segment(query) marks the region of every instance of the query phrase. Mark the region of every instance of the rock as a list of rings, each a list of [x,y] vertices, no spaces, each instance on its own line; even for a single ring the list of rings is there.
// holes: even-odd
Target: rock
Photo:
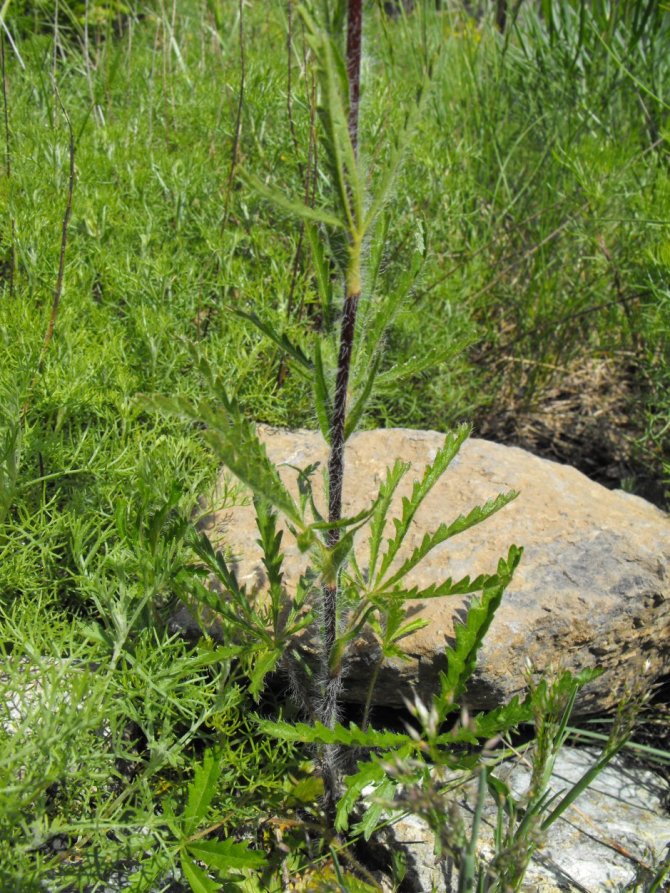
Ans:
[[[491,709],[524,690],[524,664],[529,658],[539,671],[558,666],[578,670],[599,665],[605,674],[581,692],[576,712],[612,708],[626,687],[639,678],[646,661],[649,683],[667,671],[670,646],[670,520],[664,512],[636,497],[603,488],[572,468],[539,458],[519,449],[471,438],[421,507],[405,545],[404,554],[418,545],[423,535],[503,491],[518,490],[520,497],[486,521],[435,548],[408,580],[422,587],[446,579],[491,572],[512,543],[525,547],[524,555],[480,652],[480,663],[467,695],[472,709]],[[347,443],[343,510],[351,515],[371,503],[389,465],[398,457],[412,464],[391,505],[392,516],[445,438],[438,432],[391,429],[356,433]],[[467,599],[441,598],[417,606],[417,614],[430,622],[428,626],[403,641],[412,660],[389,662],[380,673],[375,702],[400,706],[413,689],[425,699],[435,690],[446,644],[452,639],[454,619],[462,615]],[[248,499],[246,505],[208,515],[204,526],[212,540],[234,557],[240,579],[262,587],[263,575],[253,511]],[[325,468],[328,450],[320,434],[308,431],[289,431],[259,427],[270,458],[277,464],[304,467],[317,461]],[[346,699],[362,701],[376,656],[374,646],[364,642],[356,650],[346,682]],[[294,585],[306,562],[289,533],[285,533],[285,580]],[[364,567],[367,535],[364,530],[355,544],[360,567]],[[291,468],[282,467],[282,478],[295,494],[295,474]],[[220,486],[230,486],[223,473]]]
[[[632,889],[633,881],[647,880],[666,860],[670,843],[670,819],[663,807],[670,794],[670,785],[651,771],[638,768],[622,757],[616,757],[598,776],[561,818],[552,825],[530,863],[520,890],[524,893],[574,893],[592,891]],[[394,851],[399,849],[405,854],[407,870],[405,889],[414,893],[429,893],[433,890],[453,891],[457,890],[457,873],[449,862],[441,862],[434,856],[434,837],[427,824],[416,815],[405,815],[389,826],[385,833],[385,846]],[[565,747],[558,755],[550,783],[552,791],[568,791],[595,762],[599,752]],[[503,762],[494,773],[509,785],[517,799],[525,792],[530,780],[530,771],[519,762]],[[488,863],[494,854],[492,831],[496,822],[495,806],[489,798],[485,805],[480,831],[479,853]],[[457,800],[468,834],[476,795],[475,782],[468,782]]]

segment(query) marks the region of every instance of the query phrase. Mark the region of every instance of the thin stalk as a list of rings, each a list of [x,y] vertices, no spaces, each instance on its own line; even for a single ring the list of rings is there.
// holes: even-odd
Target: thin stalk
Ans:
[[[4,118],[5,140],[5,171],[8,182],[11,180],[12,172],[11,147],[9,120],[5,54],[5,43],[4,32],[0,31],[0,57]],[[11,240],[8,268],[6,275],[9,286],[10,297],[14,296],[14,283],[16,263],[16,228],[15,221],[12,215],[10,220]]]
[[[334,523],[341,521],[344,468],[344,453],[347,395],[356,324],[357,310],[361,295],[361,239],[357,232],[351,230],[343,312],[342,316],[335,391],[330,431],[330,453],[328,465],[328,480],[329,522]],[[323,581],[321,606],[323,629],[322,662],[322,695],[320,707],[320,720],[331,729],[336,721],[343,674],[343,662],[339,658],[331,666],[331,658],[336,644],[339,601],[339,583],[337,579]],[[358,112],[360,89],[360,70],[362,39],[362,0],[348,0],[346,64],[349,84],[349,103],[348,126],[350,138],[355,154],[358,146]],[[323,748],[320,755],[321,770],[324,786],[324,806],[327,824],[334,826],[339,774],[337,765],[338,747],[329,745]],[[340,540],[340,530],[332,526],[326,536],[327,547],[334,549]]]
[[[58,271],[52,299],[51,310],[37,365],[28,388],[28,394],[21,408],[21,419],[24,419],[28,411],[30,402],[30,394],[37,378],[42,369],[46,353],[52,340],[63,291],[65,259],[68,240],[68,229],[72,211],[73,198],[75,182],[75,144],[74,133],[70,117],[64,105],[56,82],[53,83],[54,93],[57,98],[68,128],[69,140],[69,171],[66,203],[61,226],[61,240]],[[40,456],[40,476],[44,476]]]
[[[349,86],[349,112],[348,119],[349,133],[355,153],[358,145],[358,128],[360,93],[360,67],[362,51],[362,0],[348,0],[347,33],[347,70]]]
[[[296,158],[299,158],[299,147],[293,114],[292,64],[293,44],[293,8],[294,0],[287,0],[287,39],[286,43],[287,57],[287,114],[290,133]]]
[[[231,196],[235,173],[238,161],[244,101],[246,74],[245,41],[244,30],[244,0],[239,0],[239,25],[240,69],[240,83],[237,107],[230,167],[226,190],[222,227],[226,227],[228,221]]]
[[[301,161],[293,113],[292,57],[293,53],[293,6],[294,0],[287,0],[287,114],[293,147],[299,173],[304,182],[305,204],[310,206],[310,173],[309,156],[306,171]],[[300,221],[298,241],[294,254],[291,270],[291,276],[286,306],[286,316],[287,322],[291,320],[296,287],[302,259],[305,229],[304,221]],[[282,387],[287,376],[288,368],[284,354],[280,358],[277,380],[278,387]]]
[[[380,658],[375,665],[368,689],[365,702],[362,722],[361,727],[363,731],[367,731],[369,724],[372,700],[381,668],[383,658]]]
[[[69,136],[69,173],[66,206],[63,217],[61,229],[61,243],[59,257],[59,264],[56,285],[53,294],[51,312],[43,343],[40,360],[40,367],[43,361],[45,353],[52,339],[63,290],[65,260],[68,237],[68,228],[71,215],[75,180],[75,147],[73,127],[68,113],[62,101],[56,82],[54,82],[54,89],[67,124]]]

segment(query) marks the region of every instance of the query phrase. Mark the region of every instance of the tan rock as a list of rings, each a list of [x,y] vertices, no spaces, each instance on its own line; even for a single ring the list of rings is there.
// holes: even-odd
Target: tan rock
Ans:
[[[467,695],[472,709],[494,707],[524,689],[524,664],[528,657],[540,671],[552,666],[579,669],[600,665],[606,673],[583,691],[577,709],[609,708],[640,675],[646,662],[649,682],[668,670],[670,643],[670,518],[640,498],[601,487],[573,468],[538,458],[520,449],[471,438],[423,504],[405,544],[403,555],[417,546],[424,534],[506,490],[519,490],[520,496],[490,519],[437,547],[408,579],[421,587],[452,577],[492,572],[512,543],[524,547],[525,553],[482,648],[478,670]],[[347,444],[344,495],[345,512],[353,514],[372,502],[389,466],[398,457],[412,464],[396,494],[392,515],[445,438],[437,432],[391,429],[356,433]],[[467,599],[443,598],[416,605],[418,614],[429,621],[429,626],[403,641],[412,661],[389,663],[380,675],[375,702],[398,705],[414,689],[426,698],[434,691],[439,671],[444,668],[444,646],[452,639],[454,619],[462,615]],[[240,578],[262,585],[263,575],[252,506],[248,505],[210,515],[206,526],[211,539],[235,557]],[[326,467],[327,448],[320,434],[308,431],[287,431],[260,427],[259,432],[274,463],[302,467],[317,462]],[[362,700],[376,655],[370,643],[358,646],[346,683],[346,699]],[[290,587],[304,569],[305,559],[286,532],[286,581]],[[367,533],[362,530],[355,547],[360,566],[365,566]],[[280,470],[285,482],[295,494],[295,472],[286,466]]]

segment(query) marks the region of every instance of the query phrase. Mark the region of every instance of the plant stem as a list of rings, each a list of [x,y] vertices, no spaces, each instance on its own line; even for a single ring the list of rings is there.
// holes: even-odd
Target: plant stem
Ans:
[[[363,719],[361,725],[362,730],[365,731],[368,729],[373,696],[374,692],[381,668],[383,658],[380,657],[375,666],[370,681],[365,701]]]
[[[346,412],[347,393],[354,339],[357,310],[361,291],[351,293],[347,290],[342,319],[333,415],[330,432],[331,446],[328,469],[329,475],[329,522],[338,522],[341,518],[343,477],[344,467],[344,435]],[[329,531],[327,541],[330,547],[335,546],[339,539],[339,530],[335,528]]]
[[[360,67],[362,51],[362,0],[348,0],[347,33],[347,70],[349,86],[349,112],[348,119],[349,133],[354,150],[356,153],[358,142],[358,118],[360,95]]]
[[[61,243],[59,257],[59,264],[56,284],[53,295],[51,312],[47,329],[44,337],[39,366],[41,367],[46,352],[52,339],[63,290],[65,260],[68,237],[68,228],[72,210],[72,205],[75,180],[75,148],[73,127],[68,113],[61,99],[57,84],[54,80],[54,89],[68,128],[69,138],[69,173],[66,206],[63,217],[61,231]]]
[[[328,465],[328,478],[329,522],[335,523],[341,520],[344,467],[344,453],[347,395],[355,332],[357,311],[361,293],[361,241],[358,232],[352,231],[349,235],[349,255],[340,336],[336,381],[330,432],[330,453]],[[342,685],[343,662],[340,658],[331,667],[331,656],[336,643],[339,600],[339,582],[335,579],[323,581],[322,592],[323,645],[322,650],[322,689],[320,707],[320,720],[331,729],[336,722],[339,699]],[[360,69],[362,38],[362,0],[348,0],[347,35],[347,70],[349,85],[349,103],[348,128],[353,149],[356,154],[358,141],[358,112],[360,89]],[[324,805],[327,823],[333,827],[338,789],[337,746],[326,745],[320,754],[321,770],[324,786]],[[331,550],[337,546],[340,536],[339,528],[330,528],[326,536],[327,545]]]
[[[240,64],[240,84],[238,98],[230,167],[226,190],[224,209],[222,220],[222,226],[224,230],[228,223],[230,203],[236,168],[239,158],[239,153],[242,123],[242,114],[244,105],[245,93],[246,68],[244,24],[244,0],[239,0],[239,42]]]

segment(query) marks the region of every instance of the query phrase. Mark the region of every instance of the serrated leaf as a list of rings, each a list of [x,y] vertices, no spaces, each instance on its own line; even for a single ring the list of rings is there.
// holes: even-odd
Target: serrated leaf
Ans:
[[[277,530],[277,516],[268,501],[256,496],[254,500],[257,527],[260,535],[258,542],[261,548],[263,564],[266,568],[274,625],[275,629],[281,608],[284,593],[283,584],[283,554],[281,550],[283,532]]]
[[[169,415],[176,415],[192,422],[205,423],[203,437],[223,462],[237,478],[251,488],[253,492],[265,498],[302,529],[303,523],[297,507],[268,456],[265,447],[258,437],[253,425],[243,414],[235,402],[222,393],[223,407],[215,406],[204,400],[193,403],[182,398],[154,396],[143,398],[142,402],[145,406]]]
[[[411,467],[410,463],[404,462],[398,459],[391,468],[387,469],[386,477],[380,488],[376,503],[376,507],[373,513],[370,527],[369,548],[370,554],[369,558],[368,575],[369,579],[374,579],[379,551],[386,521],[393,496],[402,478]]]
[[[240,843],[227,839],[225,840],[201,840],[187,844],[187,848],[190,855],[214,869],[225,874],[232,871],[236,872],[245,869],[259,869],[268,863],[264,854],[249,849],[249,845],[245,842]]]
[[[384,778],[375,791],[375,797],[365,812],[362,818],[354,827],[355,833],[362,833],[365,840],[369,840],[378,828],[380,821],[389,801],[393,800],[397,785],[390,778]]]
[[[261,652],[260,656],[256,659],[250,674],[250,692],[257,703],[263,688],[266,676],[274,670],[281,659],[282,653],[278,648],[271,651]]]
[[[246,605],[246,609],[250,609],[245,587],[239,584],[235,573],[228,565],[223,554],[220,550],[216,550],[206,534],[202,533],[201,535],[192,539],[191,544],[195,553],[205,565],[224,585],[227,590],[234,595],[237,600]]]
[[[501,601],[505,586],[498,585],[483,590],[481,597],[473,601],[468,610],[465,622],[454,624],[454,646],[445,648],[445,656],[447,660],[447,671],[441,679],[441,700],[444,706],[457,702],[476,666],[476,656]],[[497,576],[509,579],[520,557],[521,551],[512,547],[510,551],[512,567],[500,559]]]
[[[477,737],[481,739],[491,739],[500,734],[515,728],[521,724],[530,722],[533,717],[532,705],[529,697],[521,701],[518,696],[514,696],[508,703],[485,713],[478,714],[471,720],[471,725]]]
[[[139,869],[124,880],[124,893],[149,893],[157,888],[160,881],[165,875],[173,863],[169,853],[162,850],[153,854],[149,859],[142,862]]]
[[[247,650],[244,646],[223,646],[211,650],[203,651],[197,656],[189,656],[188,663],[188,667],[190,672],[194,670],[231,660],[239,656]]]
[[[216,882],[207,876],[205,872],[195,864],[184,851],[181,852],[180,861],[183,874],[190,886],[193,893],[220,893],[220,883]]]
[[[207,749],[204,754],[201,764],[196,767],[193,778],[188,787],[187,802],[183,812],[183,817],[186,833],[190,832],[206,815],[216,790],[216,785],[221,772],[221,763],[213,749]]]
[[[346,791],[339,801],[337,807],[335,826],[335,831],[347,831],[349,826],[349,816],[361,798],[363,790],[367,787],[378,784],[384,779],[386,774],[380,763],[375,760],[363,763],[358,763],[358,772],[346,777],[344,781]]]
[[[468,575],[454,582],[450,577],[441,583],[433,584],[422,589],[417,586],[407,589],[394,589],[388,590],[383,589],[381,593],[375,592],[370,597],[376,599],[397,599],[402,602],[412,600],[426,600],[436,598],[474,594],[501,582],[497,574],[491,575],[480,575],[473,580]]]
[[[437,530],[431,534],[425,533],[421,543],[395,573],[381,584],[385,587],[393,586],[403,578],[411,570],[434,548],[449,539],[484,521],[507,505],[518,496],[517,492],[511,491],[504,494],[500,494],[483,505],[475,507],[466,515],[461,515],[451,524],[441,524]]]
[[[387,201],[393,185],[401,166],[429,91],[429,79],[425,78],[419,98],[407,118],[396,145],[390,157],[384,166],[382,177],[375,185],[373,198],[368,207],[364,223],[364,230],[367,231],[373,224]]]
[[[430,369],[434,369],[462,352],[473,343],[472,335],[450,343],[447,347],[435,348],[419,356],[414,356],[379,374],[377,378],[377,385],[380,390],[396,385],[400,380],[418,375]]]
[[[323,780],[318,776],[312,776],[300,780],[289,789],[288,794],[289,799],[295,803],[306,805],[316,802],[323,794]]]
[[[325,256],[323,242],[319,237],[316,227],[310,224],[306,224],[305,229],[310,246],[314,262],[318,291],[321,303],[321,307],[324,320],[329,321],[332,315],[333,299],[333,285],[329,266]]]
[[[344,97],[348,97],[346,70],[337,48],[327,32],[315,25],[302,6],[301,11],[308,29],[308,41],[318,62],[321,91],[319,114],[324,133],[323,145],[325,149],[329,168],[340,203],[343,219],[347,220],[347,227],[352,234],[360,229],[363,223],[363,191],[355,152],[350,137]]]
[[[332,730],[319,722],[311,726],[303,723],[292,724],[278,721],[258,720],[258,726],[261,732],[270,736],[287,741],[301,741],[307,743],[318,743],[375,748],[398,747],[404,744],[412,742],[411,736],[405,734],[387,731],[370,730],[364,731],[353,723],[347,728],[337,722]]]
[[[413,519],[420,505],[445,471],[458,452],[462,444],[469,434],[469,426],[463,425],[453,432],[446,435],[443,445],[438,451],[433,462],[426,466],[422,479],[414,484],[410,499],[404,497],[402,501],[402,513],[400,518],[394,518],[393,523],[395,530],[395,535],[387,541],[387,548],[382,560],[380,569],[375,580],[375,588],[383,578],[403,543]]]

